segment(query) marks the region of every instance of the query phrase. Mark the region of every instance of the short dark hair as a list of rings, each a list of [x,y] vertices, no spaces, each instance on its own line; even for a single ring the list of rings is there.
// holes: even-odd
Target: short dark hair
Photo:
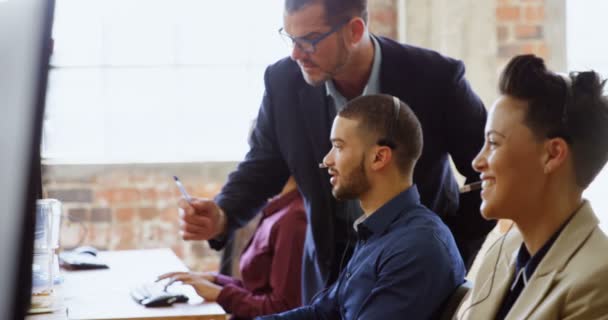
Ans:
[[[528,106],[524,122],[539,139],[561,137],[568,143],[572,152],[577,185],[582,188],[586,188],[600,171],[608,159],[608,98],[603,93],[604,80],[594,71],[572,72],[563,76],[547,70],[544,61],[540,58],[533,55],[521,55],[513,58],[508,64],[500,76],[499,89],[501,94],[511,96],[526,101]]]
[[[377,144],[384,145],[388,145],[394,152],[397,166],[402,173],[406,173],[413,168],[421,154],[423,145],[422,129],[418,119],[407,104],[395,98],[399,104],[396,107],[393,96],[383,94],[375,95],[361,96],[354,99],[347,103],[345,107],[338,113],[338,116],[359,121],[359,126],[364,132],[360,133],[364,136],[370,136]]]
[[[326,16],[326,20],[329,25],[334,25],[356,16],[361,18],[367,23],[367,0],[285,0],[285,12],[292,13],[297,11],[308,5],[320,3],[324,5]]]

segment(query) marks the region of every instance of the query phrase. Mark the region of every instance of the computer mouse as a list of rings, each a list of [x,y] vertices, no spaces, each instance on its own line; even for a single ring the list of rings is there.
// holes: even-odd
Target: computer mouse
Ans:
[[[152,296],[145,299],[139,302],[146,307],[159,307],[170,306],[174,303],[179,302],[187,302],[189,298],[183,295],[163,294],[159,294],[161,295]]]
[[[85,246],[80,246],[72,250],[73,253],[78,254],[87,254],[93,256],[97,256],[98,250],[95,248],[91,246]]]

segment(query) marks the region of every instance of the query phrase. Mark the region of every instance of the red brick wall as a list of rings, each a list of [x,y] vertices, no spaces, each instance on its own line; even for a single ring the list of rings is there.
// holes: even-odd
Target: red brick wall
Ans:
[[[515,55],[525,53],[535,54],[547,60],[550,54],[545,29],[546,15],[545,0],[496,0],[496,19],[497,57],[500,67]],[[369,4],[370,30],[376,34],[396,39],[398,35],[398,19],[397,0],[370,0]]]
[[[228,173],[235,167],[235,163],[218,163],[194,164],[86,165],[61,165],[44,167],[43,181],[45,196],[62,200],[65,218],[62,225],[61,246],[66,249],[82,244],[92,245],[101,249],[114,250],[147,248],[170,247],[192,268],[206,270],[218,268],[218,253],[208,248],[206,242],[186,242],[181,239],[178,232],[176,204],[180,195],[172,179],[172,175],[178,175],[191,195],[211,198],[220,190]]]
[[[545,38],[544,22],[545,22],[545,0],[497,0],[496,15],[497,28],[498,58],[500,62],[505,62],[513,56],[518,54],[527,53],[531,53],[547,59],[549,54],[547,42]]]

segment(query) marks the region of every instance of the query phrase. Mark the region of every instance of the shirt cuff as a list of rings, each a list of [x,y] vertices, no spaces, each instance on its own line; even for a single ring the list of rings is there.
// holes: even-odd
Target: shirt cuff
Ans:
[[[222,286],[233,285],[238,287],[242,287],[242,285],[241,281],[235,278],[226,275],[220,274],[216,274],[215,283]]]

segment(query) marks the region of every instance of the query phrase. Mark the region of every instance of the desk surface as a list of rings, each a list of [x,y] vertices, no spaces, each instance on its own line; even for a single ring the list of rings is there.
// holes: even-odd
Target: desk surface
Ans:
[[[129,294],[130,289],[145,282],[150,282],[160,274],[172,271],[183,271],[188,270],[172,251],[168,249],[155,249],[153,250],[138,250],[99,252],[98,257],[109,265],[110,269],[83,271],[62,271],[65,280],[60,291],[67,309],[67,317],[64,311],[51,314],[35,315],[28,316],[26,320],[92,320],[147,319],[212,320],[226,319],[226,315],[223,309],[216,303],[204,303],[188,285],[178,288],[191,298],[188,304],[177,303],[170,307],[154,308],[146,308],[136,303]]]

